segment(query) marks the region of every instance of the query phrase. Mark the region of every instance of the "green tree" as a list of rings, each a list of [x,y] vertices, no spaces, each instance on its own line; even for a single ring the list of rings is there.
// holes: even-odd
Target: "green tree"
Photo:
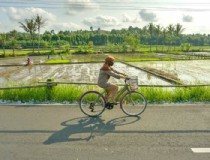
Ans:
[[[3,57],[7,56],[6,55],[5,49],[6,41],[6,34],[2,33],[0,35],[0,45],[2,46],[3,50]]]
[[[159,44],[159,40],[158,42],[161,32],[162,32],[162,27],[160,25],[156,25],[155,28],[155,33],[156,37],[155,35],[156,43],[156,53],[157,51],[157,45]]]
[[[135,52],[137,47],[139,46],[140,42],[141,41],[133,36],[127,36],[125,40],[126,43],[125,46],[126,44],[129,45],[133,53],[134,52]]]
[[[190,50],[191,44],[189,43],[182,43],[181,45],[181,49],[182,51],[186,51],[186,52]]]
[[[174,28],[175,36],[178,36],[176,37],[180,36],[180,34],[186,29],[184,28],[183,27],[181,24],[177,23]]]
[[[150,51],[151,53],[151,48],[153,36],[155,29],[155,25],[153,23],[149,23],[149,25],[147,27],[148,30],[150,35]]]
[[[12,48],[13,52],[13,56],[15,56],[15,48],[19,47],[18,46],[17,41],[18,32],[15,30],[11,30],[13,31],[10,31],[8,35],[9,37],[9,46]]]
[[[93,33],[93,27],[91,25],[90,29]]]
[[[180,45],[180,40],[179,42],[180,38],[180,37],[182,33],[185,29],[186,28],[182,28],[184,27],[180,24],[178,22],[175,26],[174,33],[175,31],[176,41],[176,45]],[[174,45],[174,47],[175,47],[175,46]]]
[[[15,55],[15,48],[19,47],[18,46],[16,39],[13,37],[12,37],[9,43],[9,44],[13,51],[13,58]]]
[[[37,29],[37,25],[36,21],[32,18],[33,19],[25,19],[25,23],[19,22],[21,25],[20,27],[24,29],[24,30],[30,34],[32,42],[33,52],[34,54],[34,36],[35,32]]]
[[[46,20],[41,17],[41,16],[37,14],[34,18],[34,20],[37,26],[38,34],[38,51],[39,53],[40,45],[40,33],[41,27],[44,27],[46,23]]]
[[[172,40],[174,33],[174,25],[173,24],[169,24],[167,28],[167,32],[169,35],[170,36],[166,38],[168,38],[168,41],[167,41],[169,45],[168,50],[169,51],[172,44],[173,43]]]

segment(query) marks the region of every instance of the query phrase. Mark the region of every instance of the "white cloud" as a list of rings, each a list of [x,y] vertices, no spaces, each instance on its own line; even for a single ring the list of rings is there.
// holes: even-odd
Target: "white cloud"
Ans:
[[[110,2],[110,3],[114,2],[118,2],[123,3],[121,2],[126,3],[132,2],[132,0],[107,0],[103,2]],[[97,1],[102,2],[100,0]]]
[[[142,20],[149,22],[153,22],[157,21],[156,16],[157,15],[152,12],[148,12],[147,10],[143,9],[140,11],[139,10],[139,14]]]
[[[70,23],[72,22],[68,23],[59,23],[53,24],[49,27],[46,29],[50,30],[54,30],[55,32],[63,30],[62,31],[68,30],[71,31],[74,31],[82,29],[82,27],[74,23]]]
[[[130,23],[136,23],[140,22],[140,20],[137,16],[133,18],[131,17],[127,14],[123,14],[122,17],[122,22],[128,23],[132,22]]]
[[[68,14],[73,15],[80,13],[82,13],[84,11],[92,9],[98,9],[99,7],[99,5],[93,1],[91,0],[67,0],[68,8],[69,10],[67,12]]]
[[[183,15],[182,21],[185,22],[192,22],[193,21],[193,17],[188,15]]]
[[[56,17],[53,14],[46,11],[40,8],[32,8],[34,7],[28,8],[21,8],[9,7],[8,9],[4,9],[4,11],[8,16],[11,21],[21,21],[27,18],[30,18],[38,14],[48,21],[55,21]]]
[[[117,26],[119,25],[119,21],[114,17],[108,16],[104,16],[103,15],[93,18],[88,18],[83,21],[84,24],[88,26],[97,27],[101,27],[99,28],[104,27],[112,27]]]

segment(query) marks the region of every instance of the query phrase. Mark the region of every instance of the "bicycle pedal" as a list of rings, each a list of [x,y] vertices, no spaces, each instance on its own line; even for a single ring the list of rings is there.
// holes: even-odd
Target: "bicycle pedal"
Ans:
[[[92,102],[89,107],[89,108],[91,111],[92,113],[94,110],[94,104]]]
[[[110,103],[108,102],[105,107],[110,110],[114,108],[114,104],[112,103]]]

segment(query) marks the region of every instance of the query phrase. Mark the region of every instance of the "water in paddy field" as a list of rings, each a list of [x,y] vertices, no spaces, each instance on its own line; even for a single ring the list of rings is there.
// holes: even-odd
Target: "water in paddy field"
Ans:
[[[26,84],[33,83],[40,81],[45,81],[48,79],[53,79],[53,81],[65,82],[80,83],[97,83],[98,73],[99,75],[99,70],[103,64],[104,63],[85,63],[83,64],[73,64],[51,65],[32,65],[26,66],[4,67],[0,67],[0,71],[1,75],[0,80],[1,85],[14,82],[17,83],[22,83]],[[169,83],[164,81],[144,72],[134,68],[121,63],[115,63],[114,68],[119,71],[127,74],[133,76],[138,76],[139,78],[139,84],[157,84],[170,85]],[[118,80],[114,78],[111,78],[110,81],[113,82],[120,84],[123,84],[124,82],[122,79]]]
[[[89,63],[77,64],[43,65],[35,65],[23,66],[26,62],[26,57],[17,57],[19,58],[3,59],[0,60],[0,65],[4,65],[19,64],[19,66],[9,66],[11,67],[1,66],[0,69],[0,85],[5,86],[9,85],[13,83],[18,84],[29,84],[36,83],[40,81],[45,81],[48,79],[53,79],[53,81],[65,82],[80,83],[97,83],[97,81],[99,70],[103,63]],[[191,60],[189,61],[159,61],[137,62],[128,62],[131,64],[138,67],[149,67],[176,75],[184,84],[196,84],[201,83],[203,84],[210,83],[210,72],[209,74],[210,66],[210,60]],[[113,67],[119,71],[126,73],[131,76],[138,76],[139,84],[152,85],[172,85],[165,81],[145,72],[130,66],[118,62],[117,61]],[[47,56],[39,56],[33,57],[31,59],[33,63],[40,63],[44,62],[47,58]],[[88,60],[84,56],[80,56],[79,59],[72,59],[72,62],[84,61]],[[111,78],[110,81],[120,84],[124,84],[124,81]],[[105,57],[96,57],[98,60],[102,61]],[[51,57],[54,58],[60,58],[58,57]]]
[[[175,75],[185,84],[210,84],[210,60],[191,60],[189,61],[162,61],[144,62],[139,62],[133,63],[131,64],[139,67],[149,67],[164,71],[165,72],[171,73]]]

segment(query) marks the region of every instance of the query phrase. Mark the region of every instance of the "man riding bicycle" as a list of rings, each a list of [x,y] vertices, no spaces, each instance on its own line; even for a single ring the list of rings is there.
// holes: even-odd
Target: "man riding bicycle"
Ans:
[[[98,80],[98,86],[104,89],[107,93],[107,99],[108,103],[113,104],[111,105],[115,105],[118,103],[115,100],[116,95],[118,91],[118,86],[115,84],[108,82],[110,78],[110,77],[114,77],[114,78],[118,79],[122,78],[125,79],[127,78],[126,74],[122,73],[118,71],[117,71],[111,67],[112,65],[113,67],[115,58],[111,56],[107,56],[105,59],[105,63],[103,65],[100,69]]]

